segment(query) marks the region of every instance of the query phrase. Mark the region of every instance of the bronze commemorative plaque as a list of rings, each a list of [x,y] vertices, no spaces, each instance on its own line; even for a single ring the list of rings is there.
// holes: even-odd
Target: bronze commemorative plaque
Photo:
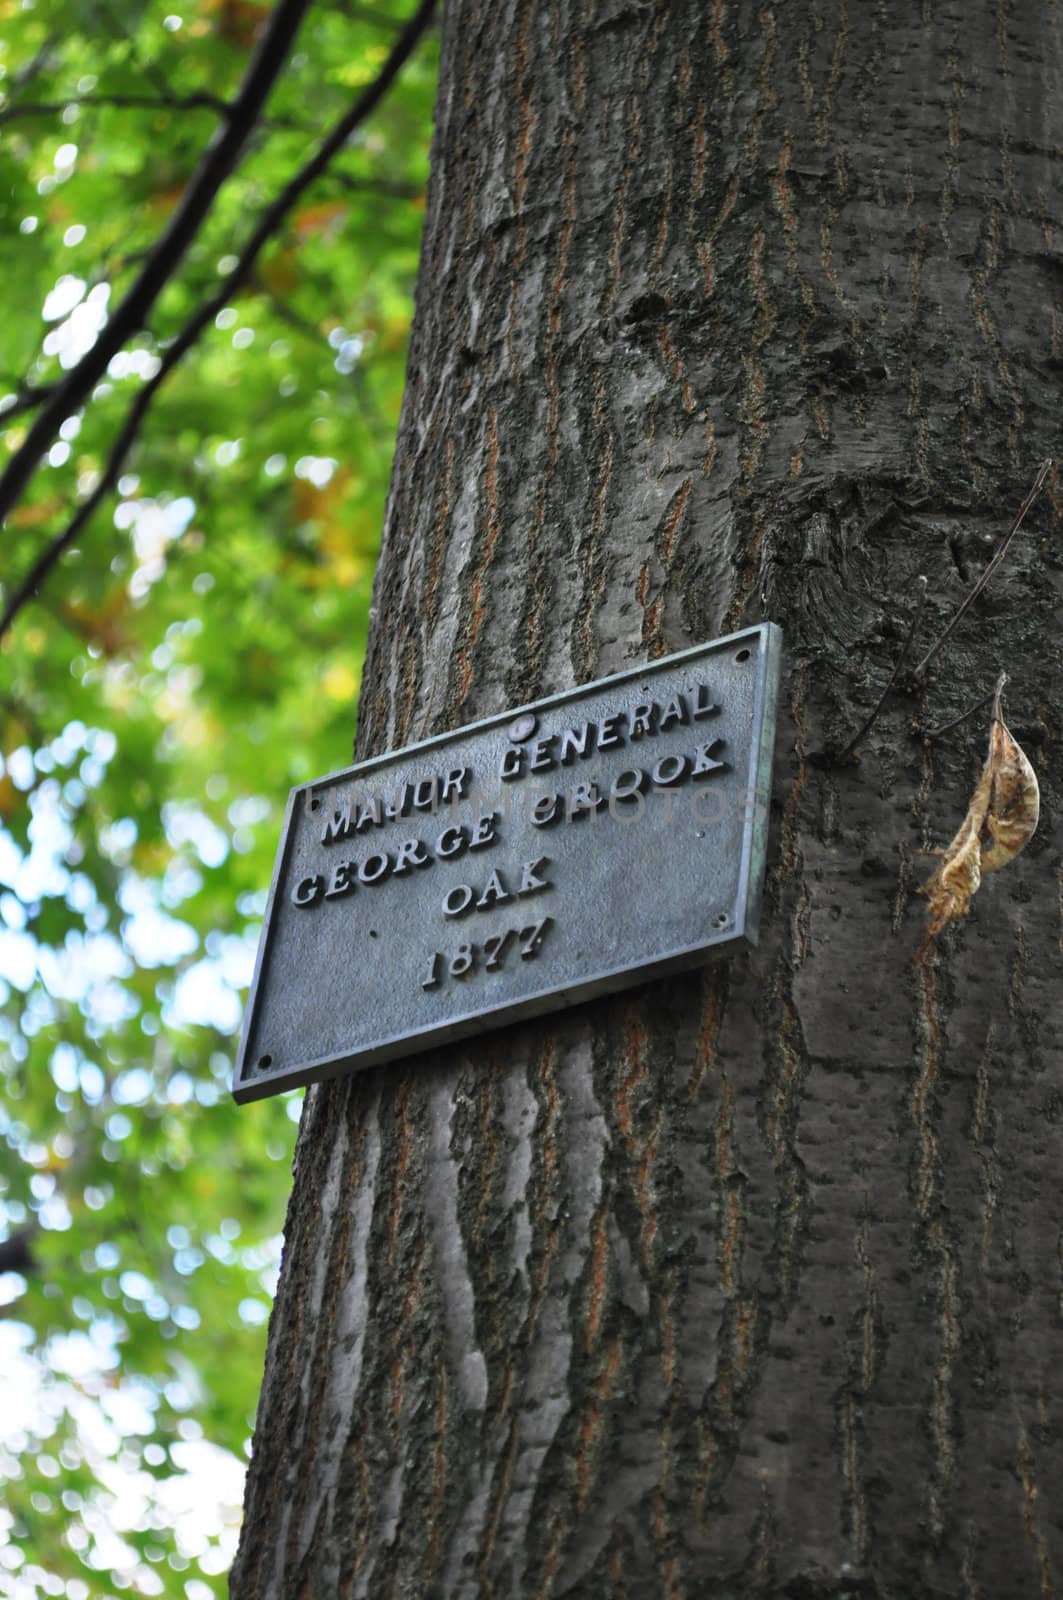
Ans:
[[[417,1052],[699,963],[756,939],[764,865],[781,633],[767,623],[362,763],[299,787],[290,794],[233,1083],[235,1099],[243,1102]]]

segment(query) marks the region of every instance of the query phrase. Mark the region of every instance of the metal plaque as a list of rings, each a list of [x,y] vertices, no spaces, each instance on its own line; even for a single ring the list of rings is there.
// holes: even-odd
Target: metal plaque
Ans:
[[[757,939],[779,670],[780,630],[765,624],[358,765],[295,789],[290,795],[233,1085],[236,1100],[246,1101],[395,1058],[690,966]]]

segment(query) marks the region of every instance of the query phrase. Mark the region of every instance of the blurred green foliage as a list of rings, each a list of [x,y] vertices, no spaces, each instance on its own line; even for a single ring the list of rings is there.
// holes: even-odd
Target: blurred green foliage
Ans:
[[[437,51],[430,35],[384,101],[263,252],[254,277],[162,387],[112,497],[0,644],[0,1266],[0,1346],[0,1595],[88,1599],[127,1591],[200,1600],[223,1592],[262,1361],[299,1105],[279,1098],[236,1110],[227,1085],[287,788],[348,761],[376,550],[399,406],[420,232]],[[25,434],[22,395],[57,381],[92,340],[181,195],[243,73],[268,7],[253,0],[0,0],[0,466]],[[94,485],[131,399],[272,199],[383,61],[403,19],[385,6],[319,2],[311,10],[248,148],[142,333],[116,358],[83,413],[70,417],[0,539],[0,578],[7,596]]]

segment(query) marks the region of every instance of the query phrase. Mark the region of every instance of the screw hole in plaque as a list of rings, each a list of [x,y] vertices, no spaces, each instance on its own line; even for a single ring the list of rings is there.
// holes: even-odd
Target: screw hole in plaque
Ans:
[[[735,658],[736,662],[743,663],[749,660],[752,652],[747,648],[743,648],[736,653]]]
[[[713,925],[716,929],[721,930],[725,928],[730,922],[729,913],[722,911],[717,914],[713,920]]]
[[[257,1065],[259,1070],[267,1070],[272,1066],[273,1062],[272,1055],[267,1053],[259,1057]]]
[[[369,929],[369,937],[375,939],[379,936],[377,930]]]

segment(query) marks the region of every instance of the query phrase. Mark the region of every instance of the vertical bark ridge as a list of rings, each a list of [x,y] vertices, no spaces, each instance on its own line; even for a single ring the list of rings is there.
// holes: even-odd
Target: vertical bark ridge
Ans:
[[[1063,1102],[1056,1015],[1063,918],[1058,832],[1063,664],[1057,626],[1063,508],[1058,471],[1012,555],[919,690],[898,690],[851,763],[832,769],[822,753],[857,727],[890,675],[921,573],[930,580],[921,638],[928,645],[974,582],[1058,431],[1061,45],[1059,8],[809,5],[450,0],[410,376],[377,585],[358,740],[363,756],[768,615],[785,626],[788,656],[762,947],[721,967],[308,1093],[234,1597],[426,1595],[434,1600],[636,1597],[1045,1596],[1055,1592],[1063,1535],[1050,1488],[1063,1474],[1054,1380],[1061,1361]],[[963,711],[1004,665],[1010,713],[1041,774],[1046,822],[1021,861],[985,883],[968,918],[913,968],[923,918],[921,852],[952,837],[983,756],[979,718],[930,747],[917,732]]]

